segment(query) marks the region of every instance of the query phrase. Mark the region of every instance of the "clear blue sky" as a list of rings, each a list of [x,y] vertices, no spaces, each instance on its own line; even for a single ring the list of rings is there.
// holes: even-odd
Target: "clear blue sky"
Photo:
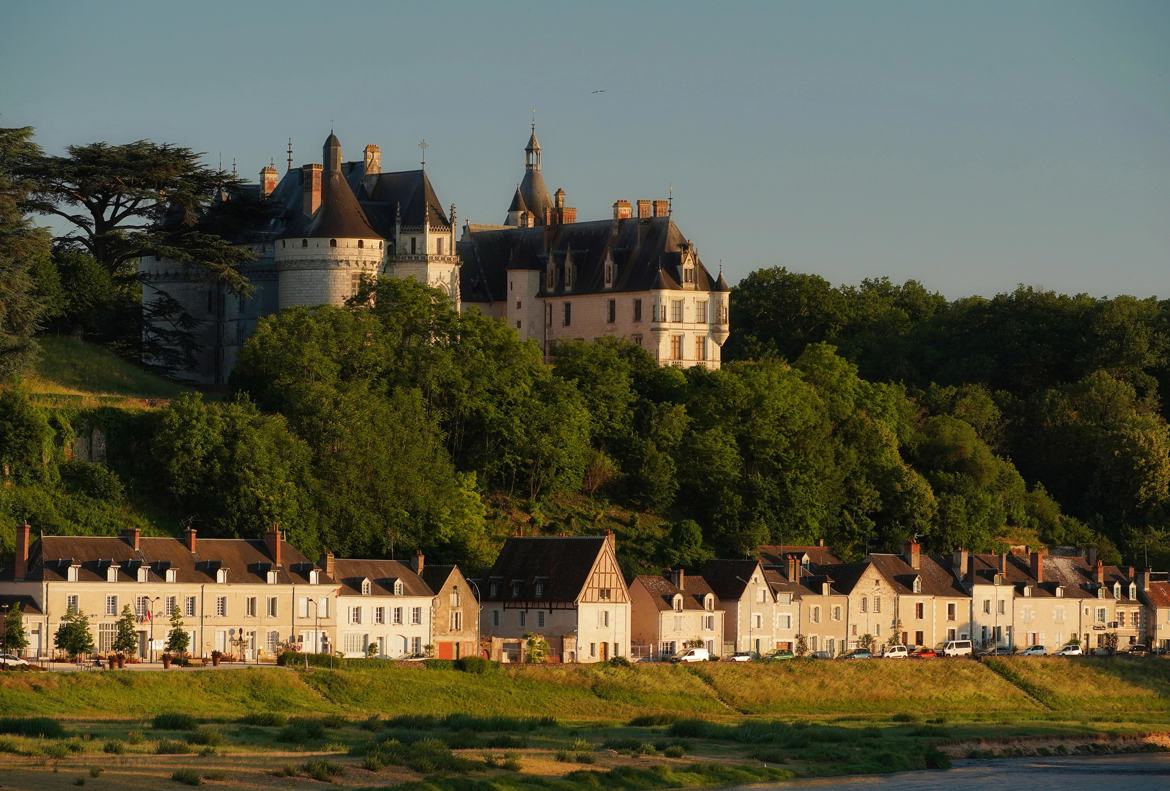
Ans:
[[[530,107],[535,105],[549,189],[563,186],[582,219],[607,217],[615,198],[663,197],[673,183],[676,219],[713,269],[721,258],[732,281],[761,266],[782,265],[842,283],[879,275],[917,279],[949,296],[1010,290],[1019,282],[1065,291],[1170,296],[1170,2],[776,2],[466,3],[316,2],[38,2],[5,3],[0,61],[0,125],[35,125],[41,146],[56,153],[69,143],[147,138],[190,146],[252,175],[272,157],[282,166],[286,139],[292,136],[297,161],[317,161],[332,121],[350,159],[369,141],[382,145],[384,170],[414,167],[420,138],[429,140],[428,169],[444,203],[456,202],[462,219],[500,223],[522,170]]]

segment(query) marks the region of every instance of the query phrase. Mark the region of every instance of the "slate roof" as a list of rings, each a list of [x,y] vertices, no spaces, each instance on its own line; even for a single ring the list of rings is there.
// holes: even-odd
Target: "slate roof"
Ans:
[[[308,584],[310,570],[320,569],[285,540],[282,544],[282,567],[276,567],[263,539],[222,539],[197,537],[196,553],[189,552],[183,539],[168,537],[141,537],[137,552],[126,537],[88,536],[44,536],[32,543],[26,580],[45,581],[67,581],[69,567],[78,564],[78,581],[106,581],[109,565],[119,564],[119,581],[136,582],[139,567],[146,566],[150,582],[165,582],[167,569],[175,569],[178,582],[215,583],[218,569],[228,569],[228,583],[267,583],[267,571],[275,568],[278,582],[284,584]],[[320,570],[319,584],[327,584],[333,581]],[[6,569],[0,579],[13,579],[13,569]]]
[[[457,568],[457,565],[425,564],[421,575],[423,580],[436,594],[444,587],[451,576]]]
[[[6,613],[10,609],[15,606],[19,605],[23,615],[43,615],[42,611],[36,604],[35,600],[30,596],[26,595],[0,594],[0,610]]]
[[[685,589],[680,591],[667,575],[639,575],[634,578],[633,584],[641,585],[650,595],[659,611],[674,611],[674,597],[681,593],[683,597],[683,610],[705,610],[702,597],[716,594],[701,575],[693,575],[687,574],[684,581]],[[718,609],[718,597],[715,596],[714,606]]]
[[[527,207],[521,194],[520,188],[518,185],[508,209],[508,213],[528,211]]]
[[[762,545],[757,548],[757,553],[763,566],[775,566],[787,568],[786,556],[791,554],[808,556],[810,565],[814,567],[826,564],[833,564],[841,562],[840,558],[835,555],[830,548],[820,545]]]
[[[745,582],[756,570],[759,564],[755,559],[714,559],[707,562],[702,566],[701,575],[719,599],[731,601],[739,600],[743,596],[746,586]]]
[[[349,185],[340,172],[326,172],[323,177],[321,205],[306,227],[303,220],[291,223],[282,236],[287,237],[291,236],[313,238],[383,238],[372,227]]]
[[[1144,597],[1149,606],[1159,609],[1163,609],[1170,608],[1170,581],[1165,581],[1153,582],[1149,582],[1149,589],[1144,592]],[[1138,595],[1143,595],[1141,591]]]
[[[525,173],[520,185],[520,191],[525,204],[529,211],[535,215],[538,226],[543,225],[546,209],[551,209],[553,205],[541,171],[529,168]]]
[[[420,169],[407,171],[387,172],[365,175],[363,162],[346,162],[342,167],[347,179],[375,229],[386,239],[393,239],[397,211],[401,211],[401,224],[403,228],[420,228],[426,217],[431,227],[450,228],[450,222],[425,171]]]
[[[479,584],[485,601],[523,601],[574,602],[582,592],[597,559],[605,545],[606,538],[602,536],[581,537],[509,537],[490,571]],[[538,579],[543,584],[543,596],[535,596],[535,584]],[[491,583],[498,583],[496,595],[491,594]]]
[[[507,299],[506,272],[510,269],[534,269],[544,271],[551,259],[558,272],[556,289],[547,292],[543,278],[540,296],[644,291],[660,288],[679,289],[683,279],[682,266],[684,250],[693,249],[671,217],[588,221],[547,227],[490,229],[480,226],[469,226],[457,248],[464,264],[461,268],[461,295],[464,301],[480,302],[501,301]],[[695,291],[712,291],[716,283],[695,252]],[[611,255],[618,274],[612,287],[606,289],[604,265]],[[566,259],[570,260],[574,268],[573,289],[561,289]]]
[[[394,582],[401,581],[403,585],[403,596],[434,596],[434,590],[408,566],[398,560],[372,559],[351,559],[335,558],[334,563],[334,576],[340,585],[339,596],[362,596],[361,586],[363,579],[369,579],[371,583],[371,595],[386,596],[394,596]]]

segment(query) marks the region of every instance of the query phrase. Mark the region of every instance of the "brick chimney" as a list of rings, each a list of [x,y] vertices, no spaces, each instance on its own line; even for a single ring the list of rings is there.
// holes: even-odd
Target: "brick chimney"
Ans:
[[[272,165],[267,165],[260,172],[260,176],[261,196],[266,198],[273,192],[277,184],[278,178],[277,169]]]
[[[302,166],[302,186],[303,194],[302,209],[305,216],[309,217],[313,216],[322,203],[322,182],[323,166],[319,164],[307,164]]]
[[[132,547],[135,552],[140,551],[140,529],[136,528],[127,530],[124,534],[124,537],[128,544]]]
[[[665,217],[669,215],[669,201],[665,200],[654,200],[652,203],[653,216],[657,218],[660,217]]]
[[[628,219],[632,217],[632,208],[629,200],[618,200],[613,203],[613,219],[617,220]]]
[[[275,526],[265,533],[265,539],[266,548],[276,567],[283,567],[282,551],[283,537],[279,528]]]
[[[188,527],[185,532],[185,541],[187,549],[193,554],[195,554],[197,550],[197,534],[195,529]]]
[[[822,547],[826,546],[825,545],[825,540],[823,537],[819,538],[818,537],[817,546]]]
[[[1135,567],[1131,565],[1127,567],[1127,581],[1131,582],[1135,581]]]
[[[27,576],[30,547],[31,528],[26,519],[16,532],[16,542],[14,562],[14,580],[22,580]]]
[[[800,558],[793,554],[789,554],[787,557],[787,567],[788,571],[787,575],[790,582],[799,582],[801,567]]]
[[[616,555],[616,540],[614,532],[611,530],[606,530],[605,535],[605,542]]]
[[[670,575],[671,583],[680,591],[685,591],[685,586],[686,582],[684,569],[680,568],[671,570]]]
[[[1103,561],[1097,558],[1095,568],[1095,578],[1098,585],[1103,587],[1105,574]]]
[[[1139,590],[1145,592],[1149,592],[1150,576],[1150,571],[1147,569],[1140,572],[1137,581]]]
[[[1032,575],[1038,584],[1044,583],[1044,557],[1042,553],[1038,551],[1034,551],[1030,553],[1030,570]]]
[[[1008,553],[1000,553],[999,573],[1006,577],[1008,570]]]
[[[640,219],[650,218],[652,216],[651,211],[652,202],[647,199],[638,199],[636,203],[637,205],[637,217]]]
[[[911,539],[905,543],[904,558],[911,567],[916,570],[921,568],[920,544],[915,539]]]
[[[424,553],[420,550],[416,549],[414,553],[410,564],[411,568],[416,574],[421,575],[424,568],[425,558]]]
[[[381,155],[380,146],[373,144],[365,145],[364,152],[364,172],[366,175],[379,174],[381,170]]]
[[[962,580],[967,572],[968,560],[969,555],[967,549],[959,549],[954,551],[952,561],[952,567],[956,576]]]
[[[318,565],[328,577],[332,578],[334,575],[334,554],[330,551],[326,550],[321,556]]]

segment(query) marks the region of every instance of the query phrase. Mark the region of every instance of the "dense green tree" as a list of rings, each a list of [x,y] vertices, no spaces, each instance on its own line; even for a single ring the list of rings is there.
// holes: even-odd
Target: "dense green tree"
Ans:
[[[170,626],[165,647],[165,651],[175,654],[184,654],[189,650],[190,636],[185,628],[180,610],[176,605],[170,613]]]
[[[23,620],[22,608],[19,602],[6,609],[3,620],[3,633],[0,637],[0,647],[5,652],[14,654],[18,656],[24,652],[29,643]]]
[[[136,629],[136,619],[129,605],[124,605],[115,625],[115,635],[111,646],[114,651],[123,654],[132,655],[137,653],[138,645],[138,637]]]
[[[0,479],[21,483],[48,482],[55,477],[55,468],[53,464],[53,444],[54,432],[44,411],[32,403],[26,391],[19,387],[7,387],[0,390]]]
[[[75,660],[80,656],[93,653],[94,649],[94,643],[88,617],[85,613],[78,610],[70,610],[62,617],[55,635],[55,644],[58,649],[66,653],[70,658]]]

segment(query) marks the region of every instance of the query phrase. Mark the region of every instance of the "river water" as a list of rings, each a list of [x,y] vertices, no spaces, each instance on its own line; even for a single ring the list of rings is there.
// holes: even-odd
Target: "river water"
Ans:
[[[876,789],[970,791],[997,788],[1043,789],[1058,788],[1062,791],[1103,791],[1107,789],[1123,789],[1129,791],[1170,790],[1170,753],[1143,753],[1098,757],[1034,758],[984,760],[959,760],[951,770],[911,772],[886,775],[795,781],[766,786],[750,786],[752,790],[773,789],[780,791],[857,791]]]

